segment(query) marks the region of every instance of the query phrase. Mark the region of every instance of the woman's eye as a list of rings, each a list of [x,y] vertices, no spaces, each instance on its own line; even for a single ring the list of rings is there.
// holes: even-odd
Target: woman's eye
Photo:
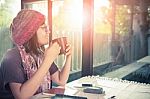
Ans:
[[[45,29],[45,27],[40,27],[43,29]]]
[[[41,26],[40,28],[44,29],[48,27],[46,26]]]

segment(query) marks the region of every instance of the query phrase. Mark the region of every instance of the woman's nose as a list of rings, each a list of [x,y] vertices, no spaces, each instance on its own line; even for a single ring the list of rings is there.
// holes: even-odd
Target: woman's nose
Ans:
[[[49,27],[46,27],[45,30],[46,33],[50,34],[50,32]]]

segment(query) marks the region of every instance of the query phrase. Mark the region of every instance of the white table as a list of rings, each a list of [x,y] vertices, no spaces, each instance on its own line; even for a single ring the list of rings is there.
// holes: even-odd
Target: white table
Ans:
[[[142,58],[137,61],[137,62],[141,62],[150,64],[150,56],[146,56]]]
[[[77,80],[73,81],[69,83],[65,86],[66,90],[68,88],[73,90],[77,90],[74,94],[74,95],[87,97],[87,99],[107,99],[111,97],[112,96],[116,96],[116,98],[114,99],[150,99],[150,84],[137,83],[137,82],[123,80],[119,79],[115,79],[103,77],[95,76],[90,76],[88,77],[83,77]],[[102,87],[105,92],[105,94],[95,94],[85,93],[83,92],[83,88],[79,88],[79,85],[80,87],[82,83],[90,83],[97,87]],[[39,94],[34,96],[30,99],[46,99],[46,97],[48,97],[47,99],[50,99],[51,95],[47,95]]]

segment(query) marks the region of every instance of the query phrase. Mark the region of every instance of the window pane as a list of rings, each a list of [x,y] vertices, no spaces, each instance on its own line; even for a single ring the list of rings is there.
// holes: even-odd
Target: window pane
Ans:
[[[95,66],[99,66],[101,64],[108,62],[110,62],[111,58],[110,55],[111,55],[110,51],[110,47],[111,33],[111,26],[108,20],[107,20],[109,9],[109,1],[107,0],[101,1],[103,0],[94,0],[94,36],[93,41],[94,39],[93,44],[93,65]]]
[[[21,1],[19,0],[0,0],[0,60],[2,59],[3,55],[7,50],[7,49],[12,47],[11,39],[10,36],[10,32],[9,28],[13,18],[15,17],[18,12],[19,10],[20,12],[21,6]]]
[[[72,71],[74,71],[81,70],[82,60],[81,61],[82,57],[81,58],[82,52],[81,54],[82,48],[81,50],[82,44],[81,46],[82,42],[82,0],[56,0],[56,1],[54,0],[53,5],[51,6],[53,6],[52,10],[53,14],[53,38],[55,38],[59,37],[64,36],[68,37],[69,42],[72,44],[73,51],[72,52]],[[61,55],[57,61],[57,62],[63,64],[61,63],[64,57],[62,56]]]

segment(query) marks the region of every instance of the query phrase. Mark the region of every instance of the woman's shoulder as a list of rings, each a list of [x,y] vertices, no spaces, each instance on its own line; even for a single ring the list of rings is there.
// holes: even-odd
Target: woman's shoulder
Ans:
[[[4,55],[3,58],[2,62],[3,61],[12,61],[13,62],[18,61],[19,62],[21,58],[19,53],[19,49],[18,51],[17,47],[13,47],[15,48],[8,49]]]
[[[6,53],[7,54],[15,54],[19,53],[19,51],[17,47],[13,47],[13,48],[8,49]]]

